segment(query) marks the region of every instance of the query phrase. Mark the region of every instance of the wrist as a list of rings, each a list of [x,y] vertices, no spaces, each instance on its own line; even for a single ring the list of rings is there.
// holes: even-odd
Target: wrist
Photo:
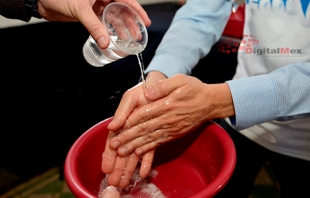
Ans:
[[[215,110],[216,108],[216,118],[224,118],[234,116],[235,114],[234,106],[232,96],[230,90],[230,89],[227,83],[222,83],[220,84],[215,84],[211,86],[213,86],[214,100],[213,99]]]
[[[157,83],[159,81],[167,78],[164,74],[158,71],[152,71],[148,73],[146,79],[148,85],[152,85]]]

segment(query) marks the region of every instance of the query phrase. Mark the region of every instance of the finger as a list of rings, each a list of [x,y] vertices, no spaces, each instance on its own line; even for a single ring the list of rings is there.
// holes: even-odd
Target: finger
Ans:
[[[108,174],[112,172],[113,171],[117,156],[117,152],[116,150],[112,150],[109,145],[112,137],[116,136],[116,134],[110,131],[108,137],[106,141],[105,149],[102,155],[102,159],[101,168],[103,173]]]
[[[158,138],[153,141],[148,142],[150,143],[145,143],[145,136],[139,137],[135,147],[136,148],[134,152],[138,155],[142,155],[152,150],[161,145],[174,139],[174,137],[173,136],[169,136],[165,134],[162,135],[158,132],[159,135],[157,135]]]
[[[168,104],[173,103],[173,98],[166,97],[159,100],[152,102],[140,107],[130,114],[126,121],[126,123],[123,128],[125,129],[111,140],[111,148],[116,149],[120,146],[124,145],[128,142],[132,141],[141,136],[147,134],[152,137],[151,133],[157,130],[163,128],[161,129],[167,128],[167,122],[171,122],[169,118],[167,112],[171,112],[170,111],[173,106]],[[118,153],[121,155],[126,155],[126,153]]]
[[[111,2],[106,2],[98,1],[99,0],[95,1],[95,2],[92,8],[95,14],[95,15],[100,16],[101,16],[104,10],[104,8]]]
[[[114,186],[108,186],[99,196],[99,198],[120,198],[120,194]]]
[[[122,127],[125,123],[128,117],[134,110],[138,105],[139,101],[140,94],[144,92],[143,91],[142,83],[139,83],[138,85],[126,91],[123,96],[115,113],[112,122],[107,126],[108,130],[115,131]]]
[[[139,3],[135,0],[114,0],[117,2],[121,2],[125,3],[131,7],[138,13],[142,20],[145,26],[147,27],[151,25],[151,21],[146,12]]]
[[[130,141],[124,145],[119,147],[117,150],[118,155],[121,156],[125,156],[129,154],[130,153],[134,152],[138,155],[142,155],[162,144],[172,140],[174,136],[170,136],[168,132],[164,132],[167,130],[163,129],[159,129],[151,133],[147,133],[137,138],[132,141]]]
[[[106,16],[105,21],[106,19],[106,23],[108,23],[115,32],[113,33],[112,33],[112,29],[109,33],[110,34],[117,34],[118,37],[116,38],[119,40],[124,40],[122,41],[130,40],[130,34],[127,28],[124,23],[124,21],[117,18],[113,16]]]
[[[130,41],[131,42],[136,41],[140,41],[142,37],[142,35],[140,31],[140,26],[136,23],[135,16],[131,16],[131,15],[128,10],[124,9],[120,9],[112,7],[106,12],[105,12],[103,17],[106,24],[109,24],[109,27],[114,31],[110,33],[113,35],[117,34],[118,38],[119,39],[124,41],[129,43],[124,43],[125,44],[129,44]]]
[[[128,31],[128,36],[127,40],[129,40],[140,41],[142,38],[141,30],[139,25],[136,19],[138,17],[136,16],[131,16],[125,9],[120,15],[122,16],[125,26]]]
[[[119,184],[119,187],[123,188],[130,184],[130,181],[135,170],[139,161],[140,157],[134,153],[132,153],[129,157],[125,168]]]
[[[187,81],[183,79],[185,77],[181,75],[175,75],[170,78],[164,79],[159,81],[156,85],[147,87],[146,92],[146,96],[149,100],[154,101],[169,95],[171,93],[177,89],[183,86],[184,86]]]
[[[140,173],[139,173],[141,178],[146,178],[150,172],[152,167],[153,158],[154,158],[155,149],[152,150],[147,153],[143,155],[140,169]]]
[[[121,180],[127,163],[129,157],[121,157],[117,156],[115,165],[112,173],[109,174],[108,179],[108,184],[114,186],[119,186]]]
[[[145,142],[141,143],[141,141],[137,142],[136,143],[136,138],[138,138],[142,136],[146,136],[145,141],[149,142],[154,140],[158,137],[154,136],[153,132],[157,130],[161,125],[155,117],[155,119],[149,120],[143,123],[139,124],[135,122],[133,123],[135,126],[126,130],[124,130],[111,139],[110,144],[111,149],[115,149],[119,148],[117,153],[121,156],[125,156],[132,152],[133,150]],[[130,126],[132,124],[127,121],[126,124]],[[121,149],[118,147],[122,146],[122,148]],[[150,114],[154,114],[152,113],[150,112]],[[124,144],[129,143],[126,145]],[[135,113],[134,111],[133,114]]]
[[[108,47],[110,42],[109,36],[107,34],[102,23],[99,18],[90,7],[89,9],[85,9],[79,13],[77,17],[78,17],[79,20],[84,26],[88,31],[93,38],[99,46],[100,48],[104,49]]]

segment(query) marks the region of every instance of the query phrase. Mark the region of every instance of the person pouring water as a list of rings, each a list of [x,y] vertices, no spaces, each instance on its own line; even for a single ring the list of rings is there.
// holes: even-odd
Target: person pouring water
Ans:
[[[1,0],[0,7],[0,15],[7,18],[12,19],[16,19],[28,22],[30,21],[31,17],[42,18],[50,21],[73,22],[81,22],[100,47],[100,48],[104,49],[108,47],[110,43],[109,35],[106,32],[99,18],[103,11],[106,6],[112,2],[121,2],[125,3],[134,9],[139,15],[143,22],[145,26],[150,26],[151,22],[147,14],[140,4],[135,0],[76,0],[72,1],[68,0],[21,0]]]
[[[110,43],[109,35],[106,32],[99,18],[106,6],[112,2],[121,2],[125,3],[134,9],[139,15],[145,26],[150,26],[151,22],[146,12],[136,0],[114,0],[116,1],[108,0],[76,0],[72,1],[64,0],[23,0],[25,1],[17,0],[2,0],[0,4],[0,15],[9,19],[16,19],[29,22],[32,16],[40,19],[43,18],[49,21],[76,22],[78,21],[82,23],[100,47],[103,49],[107,48]],[[114,186],[109,186],[104,190],[100,196],[100,198],[120,198],[120,194]]]

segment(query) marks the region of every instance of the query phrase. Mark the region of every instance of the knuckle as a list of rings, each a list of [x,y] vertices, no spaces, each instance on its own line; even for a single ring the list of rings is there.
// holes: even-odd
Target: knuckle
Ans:
[[[142,123],[137,126],[138,128],[137,129],[137,133],[140,135],[144,135],[146,133],[147,129],[147,127],[145,123]]]
[[[130,98],[131,94],[132,90],[131,92],[132,89],[129,89],[127,90],[123,93],[122,98]]]
[[[133,152],[130,156],[130,160],[133,161],[139,161],[140,160],[140,156],[134,153]]]
[[[117,186],[119,183],[119,179],[118,179],[114,177],[109,176],[108,179],[109,186],[110,185]]]
[[[100,29],[100,26],[96,25],[98,24],[94,24],[90,26],[89,29],[89,33],[92,35]]]
[[[153,133],[147,133],[144,138],[146,142],[152,142],[154,139],[153,135],[151,134]]]

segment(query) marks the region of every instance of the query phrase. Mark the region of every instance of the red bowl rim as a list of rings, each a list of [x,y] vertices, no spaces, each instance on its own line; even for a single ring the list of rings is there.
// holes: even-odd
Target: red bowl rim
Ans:
[[[112,116],[98,123],[90,128],[79,137],[74,143],[70,149],[68,153],[65,161],[64,172],[65,179],[68,186],[68,187],[75,196],[80,197],[94,198],[98,198],[98,196],[94,196],[92,192],[91,192],[83,186],[78,177],[77,170],[75,164],[72,162],[76,161],[73,159],[77,157],[79,151],[79,147],[92,136],[92,135],[93,134],[88,132],[91,131],[95,128],[103,127],[101,126],[104,122],[106,125],[112,120]]]

